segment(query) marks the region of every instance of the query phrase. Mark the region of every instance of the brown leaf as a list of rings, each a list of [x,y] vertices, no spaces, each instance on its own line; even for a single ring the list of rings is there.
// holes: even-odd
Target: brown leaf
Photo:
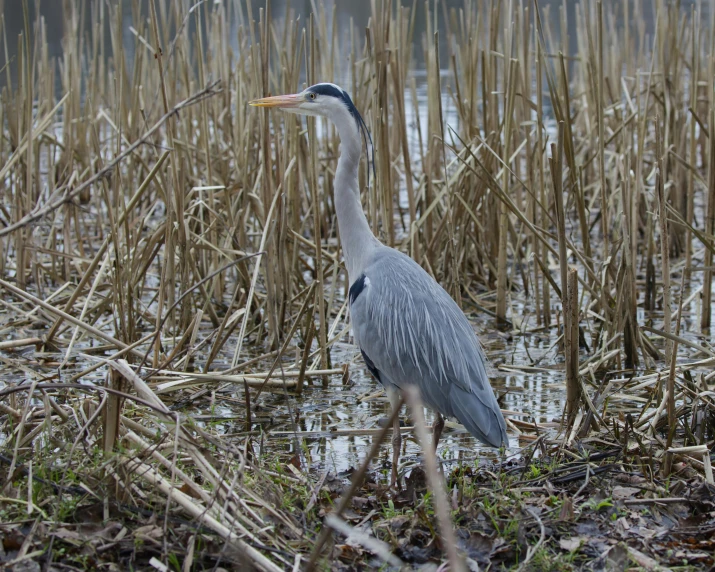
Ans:
[[[367,498],[361,497],[353,497],[352,500],[352,504],[354,508],[359,509],[364,509],[369,505],[369,501]]]
[[[559,520],[566,521],[570,521],[574,519],[574,515],[573,500],[569,497],[564,497],[563,502],[559,515]]]
[[[612,492],[612,496],[613,500],[623,500],[632,498],[640,492],[641,492],[639,488],[631,487],[619,486],[615,486]]]
[[[86,539],[86,535],[77,532],[66,528],[60,528],[54,532],[53,535],[66,541],[68,541],[73,544],[78,544],[82,541]]]
[[[11,531],[3,537],[2,542],[5,551],[15,551],[19,550],[22,546],[24,538],[19,532],[15,531]]]
[[[624,517],[620,517],[622,518],[618,518],[615,524],[615,528],[622,534],[623,534],[630,529],[632,525],[628,519]]]
[[[563,550],[570,552],[578,550],[584,541],[583,537],[575,536],[577,537],[565,538],[561,538],[559,541],[559,547]]]
[[[195,492],[194,488],[190,486],[186,483],[185,483],[180,487],[180,491],[189,496],[195,499],[201,499],[200,495],[196,492]]]
[[[137,528],[134,532],[134,536],[141,539],[156,540],[163,536],[163,531],[161,527],[151,524]]]

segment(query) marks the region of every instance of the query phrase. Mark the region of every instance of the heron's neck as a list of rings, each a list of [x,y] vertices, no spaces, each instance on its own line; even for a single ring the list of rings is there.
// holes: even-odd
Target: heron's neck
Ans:
[[[369,226],[361,204],[358,179],[358,170],[362,148],[362,142],[355,120],[346,109],[345,113],[331,118],[336,126],[341,140],[340,155],[334,181],[334,199],[341,242],[350,283],[354,282],[363,271],[372,253],[379,244]]]

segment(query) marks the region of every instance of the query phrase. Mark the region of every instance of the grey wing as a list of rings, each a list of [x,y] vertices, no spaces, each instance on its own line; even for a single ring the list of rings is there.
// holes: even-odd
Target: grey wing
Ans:
[[[392,249],[384,248],[379,251],[350,289],[350,305],[354,335],[369,369],[383,385],[402,387],[408,384],[418,385],[425,404],[445,415],[455,417],[479,440],[496,447],[507,443],[506,426],[487,376],[485,361],[479,342],[467,319],[451,297],[412,259]]]

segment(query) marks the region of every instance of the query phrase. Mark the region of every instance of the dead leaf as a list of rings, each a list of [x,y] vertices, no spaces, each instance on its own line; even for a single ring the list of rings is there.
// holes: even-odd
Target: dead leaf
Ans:
[[[641,567],[648,571],[664,571],[670,569],[660,566],[656,560],[639,551],[634,548],[627,546],[626,549],[631,560],[632,560]]]
[[[619,486],[615,486],[612,491],[612,496],[613,500],[623,500],[632,498],[640,492],[641,492],[639,488],[631,487]]]
[[[616,530],[623,534],[630,529],[632,525],[628,519],[623,516],[616,521],[615,526]]]
[[[14,530],[3,536],[2,543],[5,551],[10,552],[19,550],[22,546],[24,539],[20,532]]]
[[[294,467],[300,471],[301,469],[301,462],[300,457],[296,452],[296,454],[292,456],[288,462],[289,463]]]
[[[561,538],[559,541],[559,547],[563,550],[570,552],[578,550],[584,541],[584,537],[575,536],[577,537],[565,538]]]
[[[464,541],[464,547],[466,550],[469,557],[476,562],[486,566],[490,564],[490,557],[495,545],[494,539],[490,536],[477,531],[471,532],[470,537]]]
[[[367,498],[361,497],[353,497],[352,500],[352,504],[354,508],[360,509],[364,509],[369,505],[369,501]]]
[[[574,515],[573,500],[569,497],[565,497],[562,504],[559,515],[559,520],[566,521],[570,521],[574,519]]]
[[[141,539],[155,541],[163,536],[163,531],[160,527],[150,524],[137,528],[134,532],[134,537]]]
[[[75,531],[70,530],[66,528],[60,528],[52,534],[56,537],[75,545],[80,545],[87,538],[86,535],[81,534]]]
[[[180,487],[180,491],[189,496],[195,499],[200,499],[201,497],[195,490],[194,488],[190,486],[186,483],[185,483]]]

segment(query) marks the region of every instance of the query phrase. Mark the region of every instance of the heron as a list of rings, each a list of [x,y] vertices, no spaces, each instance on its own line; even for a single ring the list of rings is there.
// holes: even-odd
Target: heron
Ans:
[[[334,178],[334,205],[349,284],[348,299],[354,338],[370,373],[386,390],[393,409],[400,404],[400,391],[410,385],[417,385],[423,402],[435,412],[433,443],[436,450],[444,425],[444,417],[455,417],[476,439],[495,448],[508,445],[505,421],[489,381],[484,354],[479,340],[466,317],[452,297],[415,261],[407,255],[383,244],[373,234],[362,207],[358,175],[363,145],[370,136],[366,124],[346,91],[333,83],[319,83],[295,94],[266,97],[249,102],[252,106],[278,109],[303,115],[325,117],[335,125],[340,139],[340,154]],[[391,487],[398,485],[398,464],[402,440],[399,417],[395,416],[392,444],[393,448]]]

